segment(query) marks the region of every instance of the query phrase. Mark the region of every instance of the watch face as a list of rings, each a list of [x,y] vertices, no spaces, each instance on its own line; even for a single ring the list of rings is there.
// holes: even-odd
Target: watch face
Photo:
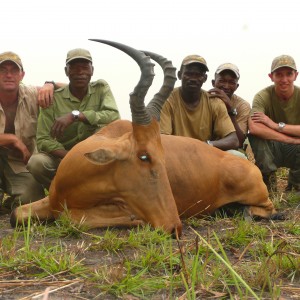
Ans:
[[[74,118],[74,119],[78,119],[80,112],[78,110],[74,110],[73,109],[72,114]]]

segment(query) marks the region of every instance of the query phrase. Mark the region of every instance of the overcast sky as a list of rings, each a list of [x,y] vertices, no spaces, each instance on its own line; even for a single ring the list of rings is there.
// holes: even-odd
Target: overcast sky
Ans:
[[[138,49],[147,50],[161,54],[171,60],[178,69],[183,58],[190,54],[199,54],[205,58],[209,66],[208,80],[202,87],[207,90],[211,88],[211,80],[218,65],[225,62],[231,62],[237,64],[241,72],[240,86],[236,93],[251,103],[255,93],[271,83],[268,77],[272,60],[276,56],[283,54],[291,54],[300,66],[300,46],[299,5],[297,0],[273,1],[225,0],[180,0],[143,1],[139,0],[111,0],[107,1],[95,0],[75,1],[11,0],[1,3],[1,33],[0,52],[13,51],[20,55],[26,72],[24,80],[25,84],[41,85],[45,80],[68,81],[64,73],[65,60],[67,51],[79,47],[89,49],[93,57],[95,70],[93,80],[101,78],[106,80],[110,85],[123,118],[131,119],[128,102],[129,96],[140,76],[139,69],[135,62],[125,54],[111,47],[87,40],[92,38],[112,40],[126,44]],[[157,92],[162,81],[160,68],[156,66],[155,70],[156,76],[153,86],[149,92],[148,100]],[[181,85],[178,80],[176,86]]]

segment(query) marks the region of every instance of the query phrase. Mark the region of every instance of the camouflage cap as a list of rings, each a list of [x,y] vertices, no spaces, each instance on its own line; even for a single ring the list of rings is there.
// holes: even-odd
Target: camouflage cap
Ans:
[[[71,50],[67,53],[66,64],[67,64],[76,59],[84,59],[89,61],[92,62],[92,58],[90,52],[87,50],[81,48],[77,48],[72,50]]]
[[[207,64],[204,58],[198,55],[190,55],[186,57],[185,57],[182,62],[182,66],[184,66],[194,63],[198,63],[202,65],[203,65],[206,70],[206,71],[210,71],[209,70],[207,66]]]
[[[19,56],[16,54],[12,52],[4,52],[0,54],[0,64],[1,64],[6,61],[10,61],[14,63],[18,66],[20,70],[23,70],[23,65],[21,60]]]
[[[218,74],[219,74],[224,71],[226,70],[230,70],[231,71],[235,74],[238,79],[240,78],[240,75],[239,70],[237,66],[231,63],[223,63],[225,64],[221,64],[217,69],[215,73]]]
[[[291,68],[296,71],[297,71],[297,68],[294,60],[291,56],[287,55],[281,55],[275,58],[274,59],[271,66],[271,73],[272,73],[276,70],[282,67],[287,67]]]

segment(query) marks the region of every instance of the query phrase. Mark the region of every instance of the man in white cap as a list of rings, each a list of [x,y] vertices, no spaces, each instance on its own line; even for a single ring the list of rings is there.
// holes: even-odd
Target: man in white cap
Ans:
[[[239,143],[234,126],[227,112],[226,106],[222,100],[218,98],[210,99],[208,92],[202,89],[202,85],[207,79],[207,73],[208,69],[207,64],[204,58],[198,55],[190,55],[183,59],[180,70],[178,72],[178,77],[181,81],[181,87],[175,88],[162,108],[160,124],[162,134],[166,134],[184,136],[198,139],[222,150],[238,149]]]
[[[33,155],[30,159],[27,167],[31,173],[45,188],[49,189],[52,180],[56,173],[57,168],[60,162],[73,146],[90,136],[103,127],[111,122],[120,118],[117,106],[113,95],[107,82],[103,80],[99,80],[94,82],[90,82],[94,69],[90,52],[87,50],[78,48],[68,51],[66,60],[65,73],[69,80],[69,84],[56,90],[55,91],[53,104],[47,108],[41,110],[38,121],[37,136],[37,145],[40,153]]]
[[[217,69],[215,73],[215,77],[212,81],[213,88],[208,91],[211,97],[217,97],[221,99],[224,103],[226,105],[227,111],[236,130],[237,135],[239,140],[239,148],[243,151],[245,139],[246,139],[248,131],[248,120],[251,108],[249,103],[245,100],[235,94],[235,92],[239,86],[240,73],[238,68],[235,64],[229,63],[222,63]]]
[[[36,127],[39,110],[38,97],[39,87],[29,86],[22,83],[25,74],[22,62],[19,56],[12,52],[5,52],[0,54],[0,207],[5,193],[10,197],[2,204],[8,208],[15,204],[22,203],[26,203],[40,199],[44,196],[44,189],[32,176],[25,167],[31,155],[36,151]],[[49,105],[52,100],[52,87],[46,88],[47,92],[42,95],[45,106]]]
[[[297,68],[294,59],[288,55],[282,55],[275,58],[272,63],[269,77],[274,84],[265,88],[256,94],[253,101],[251,113],[249,120],[249,139],[256,161],[256,165],[260,168],[265,182],[269,190],[276,191],[276,170],[280,167],[286,167],[290,169],[289,173],[287,190],[295,189],[300,196],[300,116],[300,87],[293,85],[298,75]]]

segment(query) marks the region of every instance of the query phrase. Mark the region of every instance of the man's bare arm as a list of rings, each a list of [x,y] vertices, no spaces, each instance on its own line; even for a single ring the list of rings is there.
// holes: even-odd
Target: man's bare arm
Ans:
[[[54,93],[55,90],[65,86],[67,85],[66,83],[52,82],[47,82],[42,86],[44,87],[37,87],[38,91],[38,105],[43,108],[46,108],[50,106],[53,102],[54,96],[53,97]]]
[[[211,144],[215,147],[225,151],[228,150],[234,150],[238,148],[239,146],[239,142],[236,132],[232,132],[225,137],[219,140],[210,141],[210,145]]]
[[[300,138],[298,137],[294,137],[287,134],[288,128],[287,130],[283,129],[285,132],[281,131],[281,132],[277,131],[278,125],[278,124],[272,121],[274,123],[268,123],[270,127],[269,127],[265,124],[263,122],[253,121],[256,119],[251,116],[248,121],[249,129],[250,134],[251,134],[260,138],[268,140],[272,140],[284,143],[293,144],[300,144]],[[300,129],[300,126],[294,125],[287,125],[284,127],[299,127]]]

